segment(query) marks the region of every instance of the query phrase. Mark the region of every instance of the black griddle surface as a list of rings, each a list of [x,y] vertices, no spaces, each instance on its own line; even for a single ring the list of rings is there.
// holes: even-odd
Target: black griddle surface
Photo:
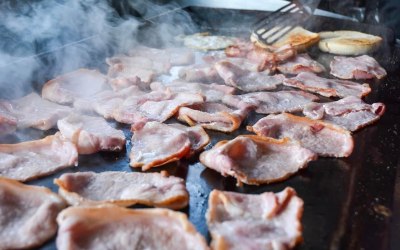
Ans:
[[[380,35],[385,38],[383,48],[372,55],[388,70],[388,77],[380,81],[369,81],[373,92],[365,99],[369,103],[381,101],[387,105],[387,111],[378,122],[359,131],[354,134],[355,145],[353,154],[347,158],[322,158],[310,163],[308,167],[287,180],[279,183],[267,185],[237,187],[233,178],[225,178],[215,171],[205,168],[198,160],[198,156],[150,170],[155,171],[167,170],[170,174],[185,178],[190,197],[190,203],[187,209],[180,210],[186,213],[199,232],[210,240],[204,215],[206,211],[209,192],[213,189],[233,191],[244,193],[258,194],[266,191],[279,192],[288,186],[293,187],[304,201],[304,212],[302,220],[304,242],[295,249],[388,249],[389,245],[396,248],[399,244],[397,228],[390,225],[391,221],[399,221],[399,213],[391,210],[396,202],[394,197],[397,168],[399,164],[400,144],[399,140],[400,130],[400,113],[399,109],[400,95],[399,49],[393,46],[394,37],[391,31],[381,26],[374,26],[323,17],[315,17],[305,26],[313,31],[347,29],[362,31]],[[196,23],[198,31],[209,31],[214,34],[234,35],[248,37],[250,24],[266,12],[191,7],[186,9]],[[128,138],[125,151],[118,153],[99,153],[91,155],[79,155],[79,167],[67,169],[40,179],[28,182],[28,184],[47,186],[56,193],[58,188],[53,184],[53,179],[66,172],[89,171],[99,172],[106,171],[134,171],[129,166],[128,152],[130,151],[130,142]],[[213,140],[205,149],[208,149],[218,141],[224,139],[231,139],[240,134],[248,133],[244,128],[264,116],[252,114],[235,133],[229,134],[207,131]],[[11,140],[26,140],[53,134],[55,130],[44,132],[30,130],[29,136],[22,138],[7,138]],[[333,55],[324,54],[314,48],[309,51],[311,56],[324,63],[329,62]],[[152,25],[142,29],[141,38],[145,40],[154,35]],[[132,137],[128,125],[116,124],[117,128],[123,129],[127,137]],[[53,239],[39,249],[55,249],[55,240]],[[35,83],[34,87],[39,90],[43,81]],[[159,17],[161,22],[169,15]],[[52,78],[51,73],[47,77]]]

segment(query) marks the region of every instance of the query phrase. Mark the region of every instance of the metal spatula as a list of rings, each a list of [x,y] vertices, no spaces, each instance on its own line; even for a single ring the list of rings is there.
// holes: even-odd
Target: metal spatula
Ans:
[[[252,36],[256,36],[257,40],[267,45],[271,45],[293,29],[297,26],[301,25],[304,22],[311,16],[321,0],[294,0],[256,22],[253,27]]]

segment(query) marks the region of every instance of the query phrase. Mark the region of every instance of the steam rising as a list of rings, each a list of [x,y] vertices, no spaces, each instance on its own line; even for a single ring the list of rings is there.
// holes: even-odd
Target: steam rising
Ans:
[[[31,3],[22,0],[18,5],[13,1],[6,1],[0,4],[0,18],[2,22],[0,26],[0,98],[12,99],[27,94],[33,90],[39,92],[44,82],[56,75],[71,71],[81,67],[98,68],[104,67],[104,58],[125,52],[135,47],[139,40],[146,44],[146,39],[151,44],[167,44],[172,42],[174,36],[194,27],[188,14],[180,11],[163,21],[157,29],[144,35],[139,35],[139,29],[145,22],[129,14],[128,10],[134,10],[142,14],[143,18],[153,20],[162,13],[169,12],[179,7],[175,5],[167,5],[163,6],[152,4],[147,1],[121,1],[126,5],[119,8],[120,14],[105,0],[71,0],[59,1],[38,1]]]

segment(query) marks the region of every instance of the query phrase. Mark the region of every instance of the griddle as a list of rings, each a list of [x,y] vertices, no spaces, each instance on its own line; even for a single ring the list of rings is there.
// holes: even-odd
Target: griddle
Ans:
[[[205,220],[209,192],[214,189],[233,191],[251,194],[258,194],[264,192],[279,192],[288,186],[293,187],[304,201],[304,212],[302,220],[304,242],[295,249],[389,249],[400,249],[400,240],[398,236],[400,229],[400,176],[398,172],[400,149],[400,113],[399,109],[400,97],[400,49],[394,45],[394,36],[390,30],[382,26],[376,26],[325,17],[315,16],[304,25],[313,31],[348,29],[366,32],[382,36],[384,40],[383,47],[373,55],[388,72],[388,77],[380,81],[366,81],[372,86],[372,93],[365,98],[367,103],[380,102],[386,103],[387,111],[378,122],[354,133],[355,147],[351,156],[347,158],[322,158],[310,163],[308,167],[285,181],[269,185],[237,187],[234,179],[229,177],[225,178],[215,171],[206,168],[198,161],[198,156],[150,170],[155,171],[165,170],[172,174],[186,179],[187,188],[190,194],[190,205],[181,211],[187,213],[190,220],[201,234],[211,241]],[[219,9],[196,7],[184,8],[195,22],[195,31],[207,31],[213,34],[231,35],[248,38],[250,25],[266,13],[262,11]],[[79,155],[79,167],[66,169],[49,176],[28,182],[28,184],[47,186],[56,193],[58,188],[53,184],[53,179],[64,173],[82,171],[137,171],[129,167],[128,154],[131,140],[127,139],[126,149],[120,153],[102,152],[90,155]],[[158,47],[162,46],[161,37],[157,37],[157,23],[173,20],[175,14],[172,12],[147,22],[141,28],[137,36],[144,45]],[[210,148],[217,142],[224,139],[231,139],[241,134],[247,134],[246,125],[252,125],[263,116],[252,113],[243,123],[240,129],[230,134],[208,131],[212,140],[206,149]],[[40,138],[53,133],[57,130],[41,131],[30,129],[19,133],[23,137],[9,136],[4,139],[8,142],[14,142]],[[61,73],[49,67],[42,70],[32,78],[32,87],[39,92],[44,82]],[[100,69],[104,72],[106,68],[104,61],[106,54],[99,52],[94,60],[87,63],[87,67]],[[316,48],[312,48],[309,52],[312,57],[325,64],[332,59],[332,55],[322,53]],[[40,55],[43,65],[51,65],[53,59],[58,51]],[[116,127],[123,130],[127,138],[132,137],[128,125],[113,123]],[[55,249],[55,238],[39,249]]]

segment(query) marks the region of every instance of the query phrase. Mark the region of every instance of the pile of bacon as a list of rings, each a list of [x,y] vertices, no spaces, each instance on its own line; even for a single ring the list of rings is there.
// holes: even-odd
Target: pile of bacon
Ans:
[[[240,135],[228,141],[221,141],[198,156],[202,164],[224,175],[236,178],[238,185],[244,183],[252,185],[281,181],[296,173],[318,157],[348,157],[353,151],[353,139],[351,133],[380,119],[386,107],[381,103],[367,104],[361,99],[371,91],[370,85],[347,80],[381,78],[387,74],[372,57],[364,56],[355,58],[335,57],[330,66],[332,75],[342,79],[318,77],[326,68],[306,54],[299,54],[291,47],[260,49],[249,43],[240,42],[222,52],[200,53],[185,49],[159,49],[138,47],[128,54],[107,59],[109,67],[107,76],[95,70],[81,69],[58,77],[44,84],[41,97],[35,92],[16,100],[0,100],[0,136],[14,133],[16,129],[32,128],[44,130],[57,127],[59,132],[40,140],[0,145],[0,219],[2,227],[0,249],[28,248],[41,245],[56,233],[58,223],[57,248],[62,249],[78,248],[83,249],[123,248],[168,249],[208,249],[205,239],[195,230],[184,214],[170,210],[187,207],[189,197],[184,180],[164,173],[136,172],[80,172],[64,174],[54,181],[59,187],[59,196],[44,188],[25,185],[20,182],[48,175],[66,167],[78,166],[78,154],[91,154],[101,151],[120,151],[125,149],[126,135],[106,120],[111,120],[130,125],[133,134],[130,140],[130,165],[143,171],[198,154],[211,141],[205,129],[229,133],[237,130],[250,113],[268,115],[246,128],[257,135]],[[211,248],[216,249],[284,249],[294,247],[301,239],[301,219],[303,203],[292,188],[287,188],[281,192],[250,195],[213,190],[210,195],[207,222],[212,237]],[[142,210],[122,208],[136,204],[159,207]],[[343,99],[322,103],[319,96]],[[72,207],[63,210],[69,203]]]

